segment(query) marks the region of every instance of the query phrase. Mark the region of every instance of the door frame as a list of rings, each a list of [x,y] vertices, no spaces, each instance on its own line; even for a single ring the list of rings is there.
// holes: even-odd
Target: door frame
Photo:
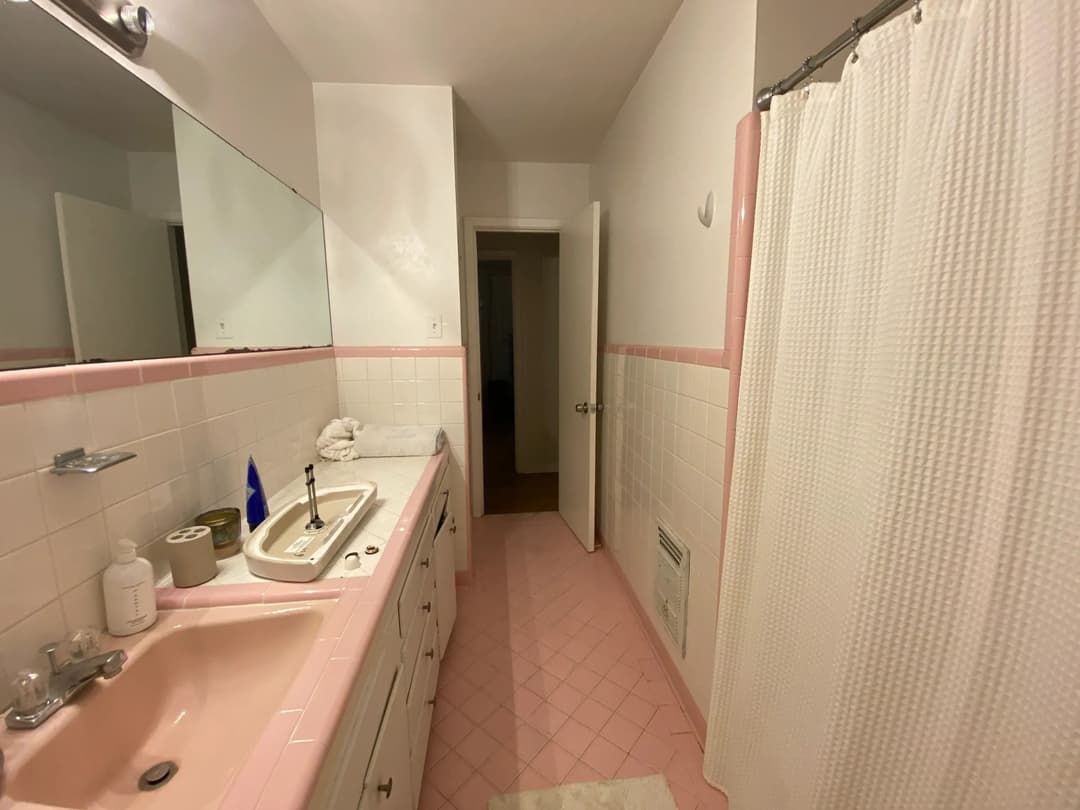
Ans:
[[[465,217],[463,221],[465,254],[464,271],[466,292],[467,388],[469,397],[467,418],[469,431],[470,481],[472,517],[481,517],[484,513],[483,424],[480,346],[479,339],[478,253],[477,234],[481,232],[561,233],[562,219],[520,218],[516,217],[482,218]]]

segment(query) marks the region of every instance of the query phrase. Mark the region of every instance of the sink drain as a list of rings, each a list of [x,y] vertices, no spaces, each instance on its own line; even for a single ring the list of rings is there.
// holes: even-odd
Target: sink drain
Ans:
[[[172,761],[164,761],[149,768],[141,775],[138,781],[138,787],[140,791],[153,791],[159,789],[169,782],[178,771],[178,765]]]

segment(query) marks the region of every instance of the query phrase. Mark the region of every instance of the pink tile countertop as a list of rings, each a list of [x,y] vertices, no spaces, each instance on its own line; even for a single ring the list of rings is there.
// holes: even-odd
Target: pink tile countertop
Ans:
[[[224,810],[300,810],[305,806],[336,732],[337,724],[372,642],[383,609],[393,598],[393,587],[406,560],[414,532],[422,528],[426,508],[449,450],[445,449],[429,460],[392,533],[400,542],[388,542],[378,567],[371,576],[298,583],[264,582],[189,589],[158,589],[158,608],[166,609],[336,599],[337,603],[290,691],[290,705],[273,714],[249,758],[230,786],[220,807]],[[296,708],[296,695],[308,695],[299,712]]]

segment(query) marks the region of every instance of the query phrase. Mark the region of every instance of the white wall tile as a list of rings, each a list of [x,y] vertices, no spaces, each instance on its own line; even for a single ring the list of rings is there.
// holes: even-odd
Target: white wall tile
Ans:
[[[109,565],[110,561],[110,547],[106,532],[104,515],[96,511],[93,515],[49,536],[48,540],[59,589],[64,592],[80,584]]]
[[[171,383],[179,426],[187,426],[206,419],[207,414],[202,382],[202,378],[176,380]]]
[[[0,614],[5,628],[25,618],[58,596],[58,590],[47,540],[44,538],[0,558]]]
[[[6,517],[4,528],[0,533],[0,556],[20,548],[45,535],[46,531],[45,521],[35,472],[0,482],[0,513]]]
[[[207,463],[213,458],[212,449],[207,422],[203,421],[188,426],[180,430],[185,467],[189,471],[196,469]]]
[[[393,383],[393,401],[396,403],[415,403],[417,400],[417,390],[415,381],[411,380],[395,380]]]
[[[369,401],[373,404],[393,404],[393,383],[388,380],[370,380],[368,389]]]
[[[443,424],[449,424],[464,423],[464,411],[463,404],[460,400],[457,402],[445,402],[441,403],[441,412]]]
[[[707,411],[707,428],[706,435],[711,441],[723,445],[726,441],[727,419],[727,408],[709,404]]]
[[[339,361],[341,364],[341,380],[355,381],[366,380],[368,376],[367,358],[343,358]]]
[[[367,358],[367,371],[369,380],[392,380],[392,370],[390,358]]]
[[[67,633],[85,627],[104,628],[106,623],[102,578],[100,574],[95,575],[63,594],[60,599]]]
[[[441,408],[439,402],[424,402],[416,405],[416,424],[423,425],[441,425]]]
[[[393,380],[414,380],[416,377],[416,367],[414,358],[408,357],[396,357],[391,359],[391,372]]]
[[[461,358],[439,358],[440,366],[440,379],[462,379],[462,362]]]
[[[37,473],[38,484],[47,530],[53,532],[65,527],[102,509],[102,505],[99,482],[95,476],[74,474],[56,475],[47,470],[42,470]]]
[[[399,425],[417,425],[417,408],[415,403],[398,403],[393,405],[394,411],[394,424]]]
[[[439,358],[429,357],[421,357],[415,359],[416,371],[416,378],[422,380],[437,380],[440,376],[440,367]]]
[[[456,379],[444,380],[440,381],[440,401],[452,403],[462,401],[462,384],[460,378]]]
[[[369,383],[365,380],[348,380],[339,383],[339,389],[345,400],[351,403],[365,403],[369,401]]]
[[[139,386],[134,389],[135,402],[139,420],[140,435],[145,436],[154,435],[177,427],[178,423],[172,385],[167,382]]]
[[[21,403],[0,407],[0,480],[34,470],[34,450],[31,440],[32,432],[25,406]]]
[[[185,468],[180,430],[173,430],[145,438],[142,443],[145,464],[146,486],[153,487],[183,474]]]
[[[93,451],[91,435],[84,397],[80,394],[33,401],[26,404],[34,450],[34,466],[39,469],[53,464],[53,459],[56,454],[79,447]]]
[[[426,379],[419,379],[416,383],[417,402],[437,403],[441,401],[440,388],[440,383],[438,380]],[[424,358],[428,360],[434,358]],[[458,385],[459,390],[461,385]]]
[[[134,394],[132,388],[122,388],[86,394],[85,400],[91,435],[91,446],[87,450],[97,450],[109,448],[129,442],[138,437],[140,429]]]
[[[144,491],[133,497],[108,507],[104,511],[107,536],[112,547],[121,539],[128,539],[141,546],[153,539],[155,532],[148,493]]]
[[[727,407],[728,401],[730,373],[728,369],[710,368],[708,375],[708,401],[719,406]]]
[[[136,453],[135,457],[112,467],[106,469],[95,475],[98,480],[103,505],[108,506],[125,499],[145,489],[147,485],[146,463],[142,442],[137,441],[108,449],[118,451]]]

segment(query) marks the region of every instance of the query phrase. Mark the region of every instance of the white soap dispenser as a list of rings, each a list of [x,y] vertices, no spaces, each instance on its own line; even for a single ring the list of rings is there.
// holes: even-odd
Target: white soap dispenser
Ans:
[[[103,573],[103,584],[108,632],[114,636],[126,636],[143,630],[153,625],[157,618],[156,599],[152,565],[148,560],[138,557],[136,545],[131,540],[122,539],[116,545],[113,562]]]

